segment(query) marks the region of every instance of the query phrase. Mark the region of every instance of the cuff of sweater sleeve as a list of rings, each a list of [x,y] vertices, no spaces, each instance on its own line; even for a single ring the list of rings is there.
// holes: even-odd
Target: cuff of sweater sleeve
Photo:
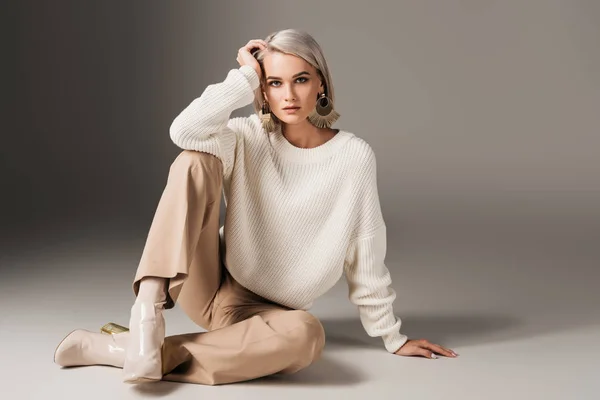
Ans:
[[[396,332],[391,334],[382,336],[386,350],[391,353],[394,353],[400,349],[408,340],[407,336],[398,332]]]
[[[252,67],[248,65],[244,65],[239,68],[239,69],[246,78],[248,81],[252,89],[253,90],[257,89],[260,83],[260,79],[255,69]]]

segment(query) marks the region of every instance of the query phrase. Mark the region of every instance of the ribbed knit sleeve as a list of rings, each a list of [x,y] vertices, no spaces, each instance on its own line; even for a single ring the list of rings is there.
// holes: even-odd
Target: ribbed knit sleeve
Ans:
[[[345,276],[348,283],[350,301],[358,307],[362,325],[369,336],[376,337],[382,337],[386,350],[392,354],[396,351],[408,340],[407,336],[400,333],[401,319],[394,315],[393,304],[397,294],[390,286],[392,282],[389,271],[384,262],[386,251],[386,228],[385,224],[378,227],[371,236],[354,241],[349,250],[345,265]]]
[[[360,177],[360,199],[358,203],[355,237],[348,249],[344,266],[345,275],[349,288],[349,300],[358,307],[360,318],[363,326],[368,335],[374,337],[382,337],[386,350],[393,354],[408,340],[407,336],[400,333],[401,319],[394,314],[393,303],[396,297],[396,293],[391,287],[391,276],[385,264],[387,245],[386,225],[383,219],[379,198],[377,184],[376,159],[372,150],[368,148],[365,161],[362,165]]]
[[[192,101],[173,121],[170,127],[170,138],[179,147],[183,149],[206,152],[217,156],[223,163],[226,176],[232,169],[235,157],[237,138],[235,130],[229,125],[231,113],[236,109],[243,107],[253,102],[256,90],[260,83],[259,76],[251,66],[245,65],[237,69],[233,69],[229,71],[224,81],[208,85],[200,96]]]

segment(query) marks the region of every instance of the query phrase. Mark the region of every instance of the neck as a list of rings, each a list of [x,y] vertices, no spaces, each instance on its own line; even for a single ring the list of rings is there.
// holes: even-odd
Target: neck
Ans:
[[[307,119],[301,123],[295,124],[282,124],[282,133],[289,142],[296,147],[303,148],[313,148],[322,144],[331,138],[332,134],[332,130],[328,129],[320,129],[311,124]]]

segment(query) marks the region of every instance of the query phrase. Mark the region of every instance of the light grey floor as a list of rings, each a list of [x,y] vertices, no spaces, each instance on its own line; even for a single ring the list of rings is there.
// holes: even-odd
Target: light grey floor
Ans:
[[[120,399],[155,397],[186,399],[279,399],[334,398],[357,399],[595,399],[600,398],[596,383],[600,375],[600,318],[598,225],[574,215],[552,218],[535,211],[511,217],[475,218],[472,209],[470,223],[461,223],[461,214],[443,220],[430,217],[431,224],[403,221],[404,230],[390,228],[387,260],[397,292],[396,313],[404,319],[403,331],[413,338],[425,338],[455,350],[460,358],[431,360],[418,357],[401,357],[386,353],[378,339],[369,338],[363,331],[354,308],[347,300],[344,280],[317,302],[311,311],[323,320],[328,339],[322,360],[295,375],[216,387],[165,382],[144,386],[123,384],[119,368],[100,366],[63,369],[52,363],[54,348],[67,333],[76,328],[95,330],[108,321],[126,324],[133,297],[129,286],[145,240],[142,232],[135,233],[99,226],[53,232],[33,232],[29,238],[16,238],[2,250],[2,278],[0,282],[3,398]],[[177,307],[166,314],[168,335],[198,330]]]

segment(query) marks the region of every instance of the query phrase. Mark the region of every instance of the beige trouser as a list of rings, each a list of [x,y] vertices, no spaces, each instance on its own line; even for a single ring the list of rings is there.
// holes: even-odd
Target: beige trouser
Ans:
[[[169,279],[166,309],[173,308],[176,302],[192,320],[207,331],[169,336],[165,338],[163,349],[163,380],[213,385],[243,381],[277,373],[293,373],[308,366],[320,357],[325,341],[325,333],[318,319],[306,311],[291,309],[268,300],[246,289],[233,279],[223,264],[219,238],[219,219],[223,178],[221,161],[211,154],[184,149],[176,158],[170,167],[168,179],[157,208],[133,283],[133,292],[137,296],[141,279],[146,276],[155,276]]]

